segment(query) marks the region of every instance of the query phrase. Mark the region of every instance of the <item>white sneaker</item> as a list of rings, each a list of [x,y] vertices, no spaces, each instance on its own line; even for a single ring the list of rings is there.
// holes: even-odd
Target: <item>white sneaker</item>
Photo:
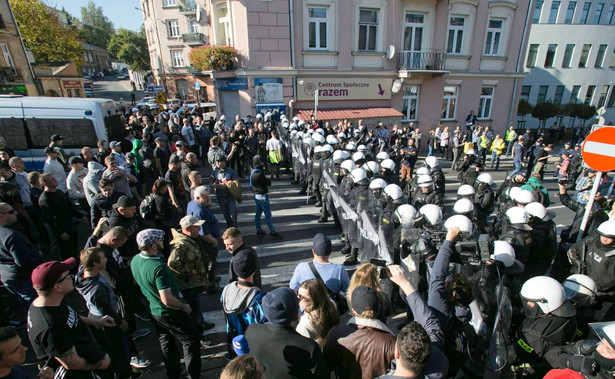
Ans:
[[[130,365],[135,368],[140,368],[138,369],[146,368],[151,365],[151,361],[145,358],[141,358],[137,356],[132,356],[131,358]]]

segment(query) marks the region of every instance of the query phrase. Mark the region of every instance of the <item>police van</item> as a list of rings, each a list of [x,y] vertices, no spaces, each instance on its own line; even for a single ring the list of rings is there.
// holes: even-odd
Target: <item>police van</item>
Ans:
[[[46,157],[44,153],[44,148],[49,145],[51,136],[58,133],[65,138],[63,146],[67,154],[73,153],[78,156],[82,147],[88,146],[96,150],[97,140],[103,140],[110,141],[122,139],[125,122],[121,111],[113,100],[97,98],[35,97],[16,95],[0,95],[0,136],[4,137],[8,147],[14,150],[16,155],[21,157],[29,170],[42,170]]]

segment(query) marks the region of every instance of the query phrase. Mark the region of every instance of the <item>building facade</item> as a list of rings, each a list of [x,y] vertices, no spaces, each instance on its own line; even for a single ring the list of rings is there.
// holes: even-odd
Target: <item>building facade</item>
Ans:
[[[83,82],[83,78],[75,62],[55,62],[51,63],[34,64],[33,69],[36,76],[41,85],[43,96],[56,97],[85,97],[85,92]]]
[[[34,75],[29,61],[8,0],[0,0],[0,48],[1,52],[0,63],[0,94],[18,94],[35,96],[39,94],[34,81]]]
[[[110,53],[106,49],[93,45],[87,43],[83,43],[84,51],[84,60],[81,69],[84,76],[93,76],[98,73],[105,72],[111,69],[111,60]]]
[[[532,11],[532,24],[527,50],[525,65],[528,75],[523,81],[520,97],[532,104],[549,101],[559,105],[570,103],[583,103],[605,108],[606,112],[603,116],[607,122],[615,121],[615,0],[587,0],[583,1],[563,0],[539,0],[534,3]],[[525,119],[527,127],[536,128],[540,121],[528,115]],[[565,126],[573,126],[568,118],[560,119]],[[550,119],[547,127],[556,119]]]
[[[210,78],[219,112],[231,118],[275,108],[307,118],[315,104],[315,93],[318,89],[318,119],[334,119],[344,114],[352,114],[359,118],[388,118],[417,126],[424,130],[433,128],[441,122],[448,127],[463,123],[472,109],[481,122],[502,131],[515,117],[523,76],[524,53],[529,32],[530,11],[528,1],[502,0],[490,1],[468,0],[412,0],[398,1],[374,0],[213,0],[202,3],[207,22],[199,26],[212,45],[232,45],[238,50],[239,56],[235,69],[193,74],[193,80],[203,81]],[[162,32],[148,39],[151,45],[156,45],[155,39],[165,37]],[[156,62],[158,55],[152,54],[153,67],[161,67]],[[176,35],[182,34],[181,26],[191,25],[183,21]],[[171,24],[160,19],[158,26]],[[375,114],[372,108],[378,108],[381,113]],[[334,110],[345,110],[351,113],[339,113]],[[161,0],[166,3],[179,0]]]

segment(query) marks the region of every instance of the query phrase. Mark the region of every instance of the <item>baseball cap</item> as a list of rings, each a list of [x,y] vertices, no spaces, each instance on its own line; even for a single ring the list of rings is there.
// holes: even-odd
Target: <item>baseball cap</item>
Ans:
[[[373,311],[377,316],[380,312],[381,308],[381,301],[377,291],[369,287],[363,286],[358,286],[353,290],[351,300],[351,305],[354,312],[358,315],[366,311]]]
[[[330,239],[322,233],[319,233],[314,236],[313,241],[313,250],[316,255],[321,256],[329,256],[332,251],[332,244]]]
[[[115,204],[113,204],[113,208],[117,209],[118,207],[125,208],[135,206],[137,206],[137,203],[135,199],[124,195],[125,196],[121,196]]]
[[[120,144],[121,143],[117,141],[113,141],[109,143],[109,147],[112,148],[116,147],[115,146]]]
[[[182,141],[178,141],[174,143],[176,144],[174,145],[179,146],[183,146],[183,142]]]
[[[183,217],[180,221],[180,226],[183,228],[187,228],[187,227],[195,225],[196,226],[200,226],[204,224],[205,222],[204,220],[200,220],[195,217],[196,216],[190,215],[188,215]]]
[[[216,161],[225,161],[226,163],[227,159],[226,155],[222,154],[220,154],[216,159]]]
[[[125,154],[125,157],[128,159],[135,159],[136,157],[136,155],[134,153],[130,152],[129,152]]]
[[[36,289],[45,290],[50,288],[58,282],[64,272],[72,270],[77,266],[78,262],[74,256],[64,261],[51,261],[43,263],[38,266],[32,271],[31,278],[32,284]]]
[[[59,134],[55,134],[51,136],[51,141],[54,142],[58,140],[60,140],[64,139],[64,136],[63,136]]]
[[[77,156],[74,156],[69,159],[69,164],[71,165],[80,163],[85,164],[85,162],[81,157]]]
[[[140,249],[142,249],[164,239],[165,233],[164,231],[157,229],[146,229],[139,232],[136,237],[137,244]]]

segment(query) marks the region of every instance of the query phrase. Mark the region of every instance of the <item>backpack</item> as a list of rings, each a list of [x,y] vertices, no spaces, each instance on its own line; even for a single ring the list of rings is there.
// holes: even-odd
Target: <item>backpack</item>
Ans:
[[[139,207],[139,211],[141,216],[144,220],[153,221],[156,215],[156,210],[154,202],[155,198],[155,194],[150,194],[144,198]]]

